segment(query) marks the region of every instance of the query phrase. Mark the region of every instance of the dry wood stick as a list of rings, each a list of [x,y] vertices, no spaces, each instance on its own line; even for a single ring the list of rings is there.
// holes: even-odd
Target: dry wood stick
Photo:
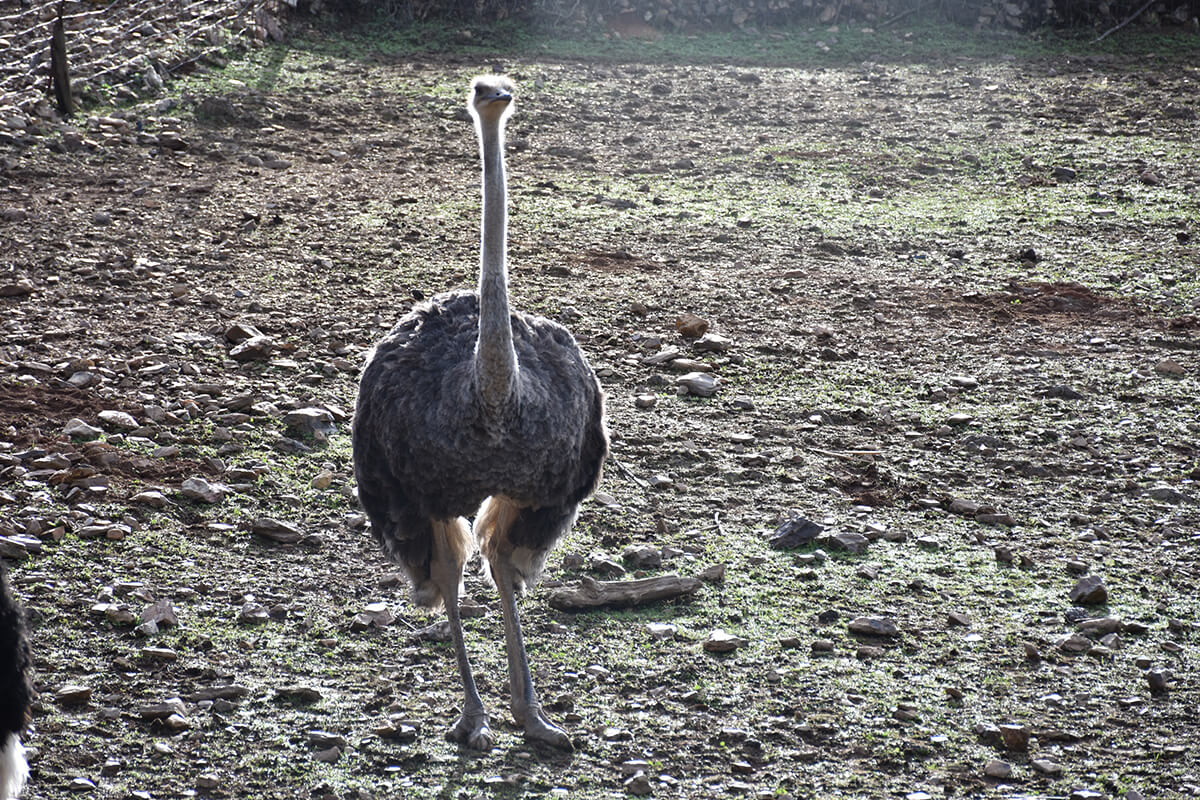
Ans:
[[[1158,0],[1149,0],[1131,15],[1117,25],[1106,31],[1094,40],[1093,44],[1098,43],[1113,33],[1124,27],[1133,21]]]

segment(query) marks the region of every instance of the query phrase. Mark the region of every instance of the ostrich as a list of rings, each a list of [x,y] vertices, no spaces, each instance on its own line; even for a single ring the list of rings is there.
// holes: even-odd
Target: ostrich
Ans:
[[[19,737],[28,725],[32,688],[30,679],[31,659],[26,635],[23,615],[10,593],[6,572],[0,563],[0,800],[6,800],[17,797],[24,785],[28,772],[24,749]]]
[[[503,151],[503,127],[512,107],[514,85],[504,77],[482,76],[472,81],[468,103],[479,140],[483,169],[481,264],[478,292],[458,291],[437,295],[406,314],[369,354],[361,379],[353,430],[353,456],[360,497],[382,550],[408,572],[414,603],[428,607],[445,606],[465,697],[463,710],[445,738],[478,751],[492,748],[490,723],[475,684],[463,638],[458,602],[464,563],[477,544],[501,598],[513,716],[528,739],[570,750],[570,737],[543,712],[532,683],[515,598],[536,582],[550,550],[576,520],[580,503],[596,488],[608,450],[602,390],[570,332],[550,320],[509,310],[507,294],[506,241],[507,212]],[[478,512],[471,532],[464,517]]]

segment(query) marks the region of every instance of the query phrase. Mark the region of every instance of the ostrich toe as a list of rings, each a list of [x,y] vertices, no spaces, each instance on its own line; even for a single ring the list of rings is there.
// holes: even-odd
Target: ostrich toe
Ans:
[[[570,751],[574,749],[569,734],[550,720],[540,708],[531,708],[525,711],[524,720],[518,720],[519,724],[523,725],[526,739],[543,743],[559,749]]]
[[[494,739],[487,714],[481,711],[476,713],[463,713],[448,730],[446,734],[447,740],[477,751],[488,751],[493,747]]]

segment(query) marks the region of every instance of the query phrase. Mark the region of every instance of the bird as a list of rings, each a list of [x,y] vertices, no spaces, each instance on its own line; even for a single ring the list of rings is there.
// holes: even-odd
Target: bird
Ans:
[[[31,677],[31,657],[23,613],[11,594],[6,571],[0,561],[0,800],[9,800],[18,796],[25,784],[28,774],[28,768],[20,736],[28,726],[33,692]]]
[[[447,740],[474,750],[491,750],[495,738],[471,671],[458,606],[464,565],[477,547],[500,599],[507,652],[511,710],[526,739],[570,751],[572,740],[544,711],[532,681],[517,608],[517,597],[536,583],[550,551],[575,523],[581,502],[597,488],[609,450],[603,391],[572,333],[554,321],[510,309],[507,284],[507,194],[504,161],[504,127],[513,110],[515,85],[505,76],[485,75],[471,81],[467,105],[474,122],[482,165],[482,217],[478,291],[452,290],[415,305],[369,352],[361,376],[352,429],[353,459],[359,498],[383,552],[407,572],[413,601],[422,607],[445,607],[464,696],[463,711],[446,732]]]

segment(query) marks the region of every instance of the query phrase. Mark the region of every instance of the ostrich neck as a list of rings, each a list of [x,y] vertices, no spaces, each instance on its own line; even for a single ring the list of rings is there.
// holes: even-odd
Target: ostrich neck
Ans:
[[[481,399],[486,409],[493,412],[500,412],[515,399],[518,367],[513,341],[507,290],[506,244],[507,211],[503,151],[503,134],[500,123],[480,123],[479,132],[483,165],[483,185],[480,282],[479,287],[479,332],[476,353],[476,380]]]

